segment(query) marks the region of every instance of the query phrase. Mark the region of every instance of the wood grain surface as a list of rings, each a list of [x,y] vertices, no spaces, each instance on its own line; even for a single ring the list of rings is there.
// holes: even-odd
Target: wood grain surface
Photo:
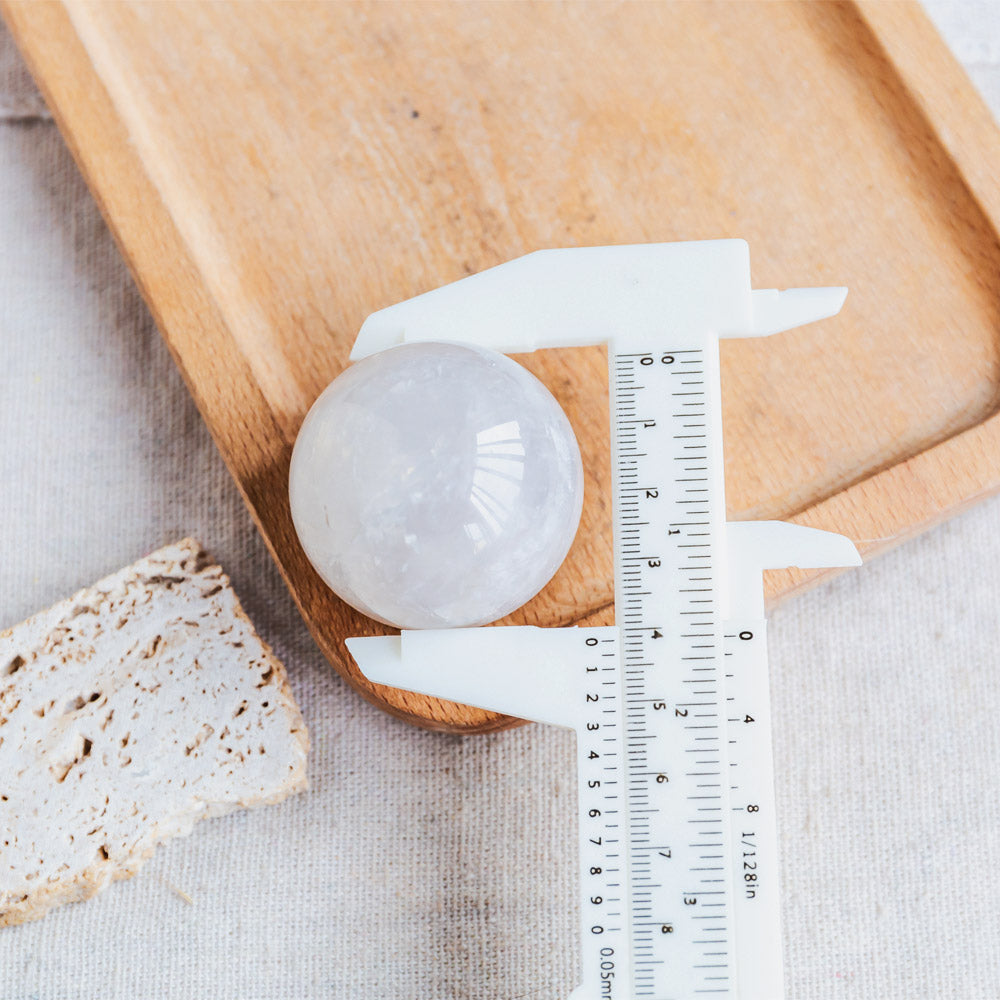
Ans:
[[[285,482],[294,436],[311,402],[342,368],[361,321],[379,308],[537,248],[740,236],[750,240],[755,287],[847,284],[852,292],[840,317],[763,341],[728,341],[722,344],[729,517],[784,518],[849,534],[870,556],[999,488],[1000,192],[992,173],[1000,158],[1000,133],[970,84],[916,5],[835,3],[262,3],[216,4],[7,2],[1,7],[262,532],[322,650],[358,691],[399,718],[444,731],[483,732],[515,723],[508,718],[366,683],[345,652],[343,638],[381,630],[331,595],[305,559],[290,523]],[[587,470],[585,511],[574,549],[553,582],[507,622],[551,625],[613,622],[606,376],[603,350],[582,348],[519,357],[554,391],[575,426]],[[821,574],[787,571],[767,579],[772,600],[814,582]]]

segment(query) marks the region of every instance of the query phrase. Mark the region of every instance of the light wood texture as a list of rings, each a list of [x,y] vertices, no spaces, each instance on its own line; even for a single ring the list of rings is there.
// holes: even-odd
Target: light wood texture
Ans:
[[[356,331],[368,312],[540,247],[743,236],[750,241],[756,287],[846,283],[852,293],[838,318],[765,341],[726,342],[722,350],[730,517],[781,517],[850,534],[868,556],[1000,488],[1000,345],[1000,192],[990,172],[1000,160],[997,126],[917,6],[906,4],[745,3],[549,4],[217,4],[5,2],[4,11],[227,462],[319,645],[354,688],[401,719],[462,733],[503,728],[513,719],[366,684],[345,652],[342,638],[379,628],[335,599],[314,574],[296,541],[287,509],[286,474],[295,431],[316,394],[343,368]],[[550,351],[521,358],[561,399],[578,433],[588,473],[586,506],[577,542],[561,572],[537,598],[507,621],[550,625],[613,620],[606,384],[602,350]],[[772,599],[815,581],[820,574],[784,571],[768,577]]]

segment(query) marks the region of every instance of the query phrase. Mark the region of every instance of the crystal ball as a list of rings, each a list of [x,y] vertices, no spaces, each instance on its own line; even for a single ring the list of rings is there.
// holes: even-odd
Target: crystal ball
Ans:
[[[502,354],[467,344],[433,342],[402,345],[368,357],[346,369],[318,398],[303,423],[293,451],[289,484],[292,519],[306,554],[325,582],[345,601],[371,618],[406,629],[461,627],[492,622],[524,604],[548,582],[563,561],[576,533],[583,500],[583,470],[578,446],[567,416],[543,384],[524,368]]]

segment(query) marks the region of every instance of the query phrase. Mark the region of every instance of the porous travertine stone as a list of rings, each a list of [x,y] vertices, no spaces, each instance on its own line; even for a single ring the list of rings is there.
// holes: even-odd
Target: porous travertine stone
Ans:
[[[161,841],[190,832],[195,821],[245,807],[274,803],[306,787],[307,732],[281,664],[255,632],[223,573],[192,539],[162,549],[0,635],[0,927],[37,919],[59,904],[89,898],[113,880],[133,875]]]

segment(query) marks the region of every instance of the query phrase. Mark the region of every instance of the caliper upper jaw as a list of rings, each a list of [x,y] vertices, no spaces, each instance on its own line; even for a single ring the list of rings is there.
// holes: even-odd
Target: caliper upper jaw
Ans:
[[[751,328],[745,332],[723,333],[719,336],[730,338],[759,337],[768,336],[836,315],[842,307],[847,296],[848,288],[839,286],[808,288],[793,288],[782,291],[774,289],[762,289],[751,292],[753,319]]]
[[[690,242],[554,249],[537,251],[375,312],[364,323],[350,356],[353,361],[399,344],[426,341],[453,341],[473,344],[505,353],[531,352],[539,348],[582,346],[629,338],[670,339],[672,333],[714,332],[723,337],[763,336],[835,314],[845,299],[846,288],[830,288],[751,291],[749,251],[745,240],[728,239]]]

